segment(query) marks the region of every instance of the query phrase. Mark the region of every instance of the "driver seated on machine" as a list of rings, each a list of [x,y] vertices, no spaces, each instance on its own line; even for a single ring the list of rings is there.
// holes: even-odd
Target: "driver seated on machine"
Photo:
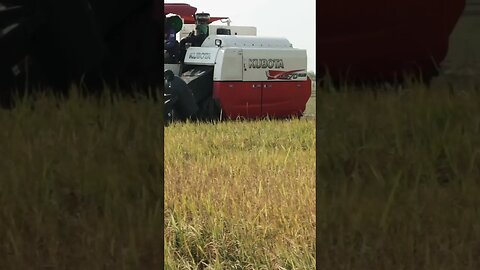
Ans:
[[[208,27],[210,16],[208,13],[199,13],[195,15],[196,21],[196,25],[195,30],[190,33],[187,37],[183,38],[180,42],[180,47],[182,51],[182,55],[181,59],[185,58],[186,51],[190,46],[196,47],[200,47],[208,35],[209,30]]]

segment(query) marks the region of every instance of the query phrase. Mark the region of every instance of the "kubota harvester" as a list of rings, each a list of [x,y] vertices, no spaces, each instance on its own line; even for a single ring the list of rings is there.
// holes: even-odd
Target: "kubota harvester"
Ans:
[[[311,93],[311,82],[307,75],[307,57],[306,50],[294,48],[286,38],[274,38],[234,34],[243,31],[239,28],[233,28],[228,25],[211,32],[212,26],[201,32],[212,20],[207,13],[198,13],[194,15],[196,19],[196,33],[180,41],[176,50],[174,45],[170,46],[166,45],[165,56],[165,112],[167,119],[216,119],[220,117],[234,119],[238,118],[249,119],[268,117],[277,118],[300,117],[303,113]],[[172,17],[166,17],[167,25],[172,24],[179,30],[178,18]],[[166,4],[165,14],[176,12]],[[177,4],[173,7],[179,9],[188,7]],[[187,15],[185,21],[191,18]],[[179,59],[174,55],[181,55]]]

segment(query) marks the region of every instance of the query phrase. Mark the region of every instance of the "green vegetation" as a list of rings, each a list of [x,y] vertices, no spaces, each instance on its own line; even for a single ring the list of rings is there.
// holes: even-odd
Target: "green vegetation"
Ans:
[[[162,210],[163,196],[161,192],[163,165],[161,107],[145,99],[132,100],[125,98],[111,97],[98,100],[82,98],[73,91],[71,97],[64,100],[46,94],[21,101],[13,110],[0,110],[0,154],[0,269],[160,269],[161,251],[163,236],[160,229],[163,224]]]
[[[214,124],[196,123],[174,124],[165,129],[165,269],[315,269],[315,263],[315,124],[314,120],[298,119],[281,121],[233,121]]]
[[[340,91],[319,91],[317,104],[319,112],[317,162],[317,244],[319,269],[472,269],[480,269],[480,154],[480,88],[474,84],[450,85],[439,80],[430,88],[417,84],[411,84],[401,90],[389,89],[368,90],[344,89]]]

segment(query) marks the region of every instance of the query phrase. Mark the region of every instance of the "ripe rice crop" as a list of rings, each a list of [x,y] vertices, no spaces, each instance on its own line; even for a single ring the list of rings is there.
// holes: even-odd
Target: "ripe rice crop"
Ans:
[[[163,126],[161,120],[161,106],[145,99],[134,100],[106,95],[99,100],[80,97],[74,89],[69,98],[64,99],[48,94],[21,99],[13,110],[0,109],[0,217],[0,269],[160,269],[163,236],[161,232],[163,196],[161,182],[163,171]]]
[[[343,89],[339,91],[320,90],[317,95],[318,101],[317,197],[317,245],[319,269],[480,269],[480,184],[480,89],[477,84],[464,81],[460,84],[437,81],[429,87],[414,83],[400,89]]]
[[[315,269],[315,122],[311,118],[280,121],[235,121],[212,124],[198,123],[173,124],[165,129],[165,269]]]

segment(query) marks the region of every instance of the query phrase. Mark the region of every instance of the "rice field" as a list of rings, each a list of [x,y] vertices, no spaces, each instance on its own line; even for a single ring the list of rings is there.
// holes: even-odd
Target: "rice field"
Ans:
[[[342,89],[320,88],[317,94],[317,197],[316,227],[317,231],[317,269],[341,270],[382,269],[480,269],[480,147],[480,50],[479,17],[464,16],[460,20],[450,39],[450,50],[443,64],[442,76],[436,78],[429,87],[413,81],[402,88],[386,85],[364,89],[349,87]]]
[[[177,123],[163,129],[161,106],[147,99],[131,99],[107,95],[98,100],[81,97],[74,88],[68,99],[46,94],[24,99],[12,110],[0,110],[0,154],[0,269],[160,269],[164,259],[164,269],[315,269],[315,263],[321,269],[480,269],[480,86],[478,78],[469,74],[475,64],[446,61],[446,72],[429,87],[415,82],[399,88],[386,85],[373,89],[321,89],[309,100],[305,117],[301,119],[206,123]],[[450,60],[463,51],[458,46],[450,52]],[[465,19],[460,24],[474,25],[472,20]]]
[[[162,256],[163,194],[162,189],[163,167],[163,129],[160,106],[146,99],[135,100],[106,95],[100,100],[82,98],[74,88],[70,98],[66,99],[47,94],[21,99],[13,110],[0,109],[0,154],[0,269],[161,269]]]
[[[315,122],[311,118],[279,121],[267,120],[263,121],[225,122],[213,124],[197,123],[174,124],[165,129],[165,269],[315,269]]]
[[[415,82],[402,88],[382,87],[378,89],[343,89],[339,91],[318,90],[317,160],[317,222],[317,262],[320,269],[480,269],[480,150],[480,84],[472,82],[453,82],[446,78],[439,78],[430,88]]]

